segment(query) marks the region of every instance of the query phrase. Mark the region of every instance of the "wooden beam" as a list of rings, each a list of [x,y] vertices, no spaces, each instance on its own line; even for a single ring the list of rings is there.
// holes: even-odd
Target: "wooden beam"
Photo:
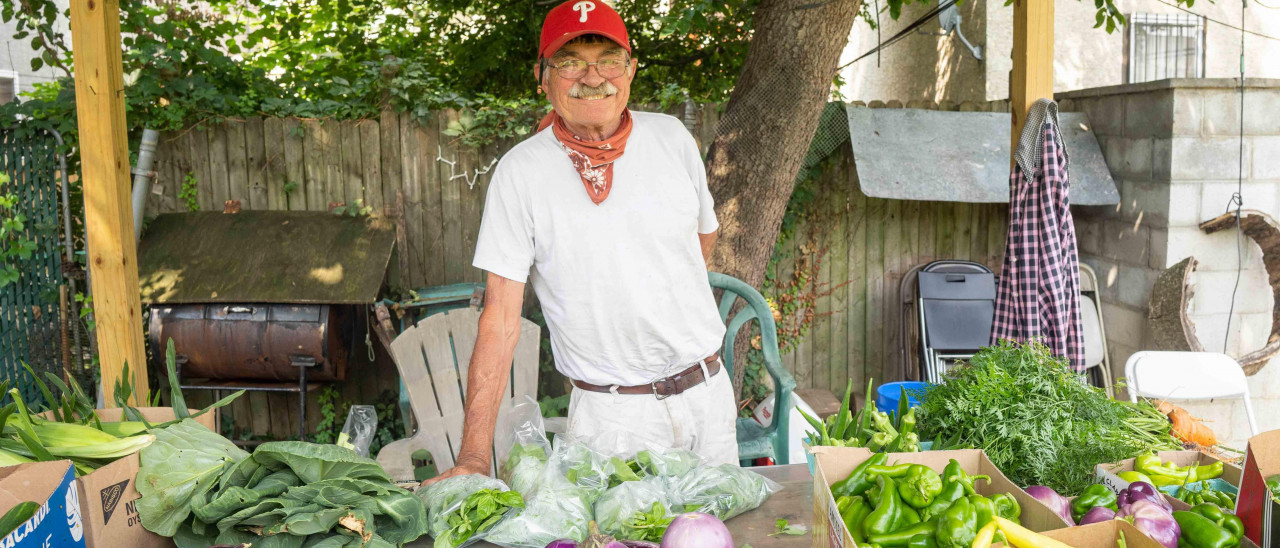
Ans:
[[[1014,0],[1013,64],[1010,95],[1012,120],[1011,143],[1011,154],[1015,152],[1027,113],[1032,105],[1040,98],[1053,99],[1054,29],[1054,0]]]
[[[114,403],[110,396],[126,362],[130,367],[135,388],[135,404],[145,401],[148,386],[142,325],[140,296],[130,197],[130,165],[126,131],[118,0],[72,0],[70,8],[77,111],[89,265],[104,402],[109,408]]]

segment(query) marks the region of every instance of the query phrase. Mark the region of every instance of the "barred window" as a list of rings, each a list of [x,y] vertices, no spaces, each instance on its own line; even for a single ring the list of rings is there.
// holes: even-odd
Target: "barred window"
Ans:
[[[1127,35],[1128,55],[1127,83],[1136,83],[1171,78],[1200,78],[1204,76],[1205,46],[1205,27],[1203,17],[1192,14],[1149,14],[1139,13],[1130,15]]]

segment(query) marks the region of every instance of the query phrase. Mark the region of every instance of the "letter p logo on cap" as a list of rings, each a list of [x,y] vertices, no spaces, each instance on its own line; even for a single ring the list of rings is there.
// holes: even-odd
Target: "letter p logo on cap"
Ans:
[[[572,8],[575,11],[580,11],[581,15],[578,22],[584,23],[588,20],[588,13],[595,10],[596,6],[594,2],[587,0],[582,0],[575,3]]]

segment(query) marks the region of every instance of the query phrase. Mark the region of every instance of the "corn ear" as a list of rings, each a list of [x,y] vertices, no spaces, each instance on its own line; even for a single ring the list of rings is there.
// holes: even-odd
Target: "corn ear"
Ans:
[[[100,425],[102,431],[117,437],[125,437],[145,433],[147,429],[147,425],[143,422],[139,421],[119,421],[117,422],[102,422]]]
[[[132,454],[148,446],[155,440],[155,436],[150,434],[144,434],[115,440],[110,442],[93,445],[70,447],[47,447],[48,451],[55,456],[73,458],[106,459],[116,459]]]
[[[119,437],[88,426],[51,421],[35,421],[33,427],[38,438],[47,448],[91,446],[117,441]]]
[[[0,449],[0,467],[11,466],[24,463],[33,462],[31,459],[11,452]]]

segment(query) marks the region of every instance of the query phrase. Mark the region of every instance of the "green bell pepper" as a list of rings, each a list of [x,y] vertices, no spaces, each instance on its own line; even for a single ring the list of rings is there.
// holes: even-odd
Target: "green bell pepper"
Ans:
[[[995,507],[996,515],[1020,524],[1021,507],[1017,500],[1008,494],[1001,493],[990,497]]]
[[[1118,510],[1116,494],[1104,485],[1098,484],[1093,484],[1088,487],[1077,497],[1071,503],[1072,516],[1077,523],[1090,509],[1100,506],[1104,506],[1113,510]]]
[[[865,543],[865,536],[862,530],[862,522],[872,510],[871,505],[861,496],[853,497],[841,497],[837,502],[837,508],[844,524],[856,542],[860,543]],[[843,508],[840,504],[844,503]]]
[[[1237,543],[1243,538],[1244,532],[1244,528],[1241,520],[1235,515],[1225,512],[1217,505],[1204,503],[1194,506],[1190,511],[1208,519],[1218,526],[1229,532]]]
[[[945,481],[944,479],[942,488],[939,494],[935,496],[932,503],[920,511],[923,519],[928,519],[940,515],[944,512],[956,501],[966,496],[965,488],[962,483],[955,481]]]
[[[967,499],[974,509],[976,513],[975,529],[979,530],[988,523],[992,521],[997,514],[994,503],[991,499],[984,496],[975,494],[967,497]]]
[[[1273,497],[1280,498],[1280,474],[1273,475],[1266,478],[1266,484]]]
[[[970,548],[977,533],[977,511],[967,497],[954,502],[940,517],[935,538],[939,548]]]
[[[903,504],[897,491],[895,481],[887,475],[879,475],[876,480],[878,485],[881,489],[873,511],[864,520],[863,529],[868,538],[874,535],[883,535],[893,531],[900,523],[902,519],[902,510]]]
[[[932,536],[936,533],[937,525],[937,520],[926,521],[882,535],[872,535],[868,536],[868,541],[874,544],[878,544],[885,547],[891,547],[908,546],[913,538],[917,536]]]
[[[912,507],[922,509],[928,507],[942,490],[943,486],[941,476],[936,472],[926,466],[915,464],[911,464],[906,473],[898,483],[899,493],[903,501]]]
[[[971,495],[976,493],[974,486],[975,482],[980,479],[990,482],[990,477],[987,475],[968,475],[962,468],[957,460],[951,459],[949,463],[944,469],[942,476],[944,483],[951,481],[959,482],[964,488],[965,493]]]
[[[939,548],[936,542],[934,534],[930,534],[926,535],[917,535],[911,538],[906,548]]]
[[[884,464],[887,459],[887,454],[877,454],[855,467],[848,477],[835,483],[830,487],[834,497],[847,496],[856,496],[864,494],[868,489],[874,485],[874,479],[867,475],[866,470],[871,467]]]
[[[920,515],[916,509],[904,503],[900,506],[902,512],[899,520],[897,524],[895,524],[894,530],[917,524],[923,521]],[[899,499],[901,502],[901,496],[899,493]]]
[[[1235,538],[1231,532],[1216,524],[1210,519],[1197,513],[1188,511],[1173,511],[1173,517],[1178,524],[1181,530],[1179,545],[1189,548],[1232,548],[1239,545],[1239,540]]]

